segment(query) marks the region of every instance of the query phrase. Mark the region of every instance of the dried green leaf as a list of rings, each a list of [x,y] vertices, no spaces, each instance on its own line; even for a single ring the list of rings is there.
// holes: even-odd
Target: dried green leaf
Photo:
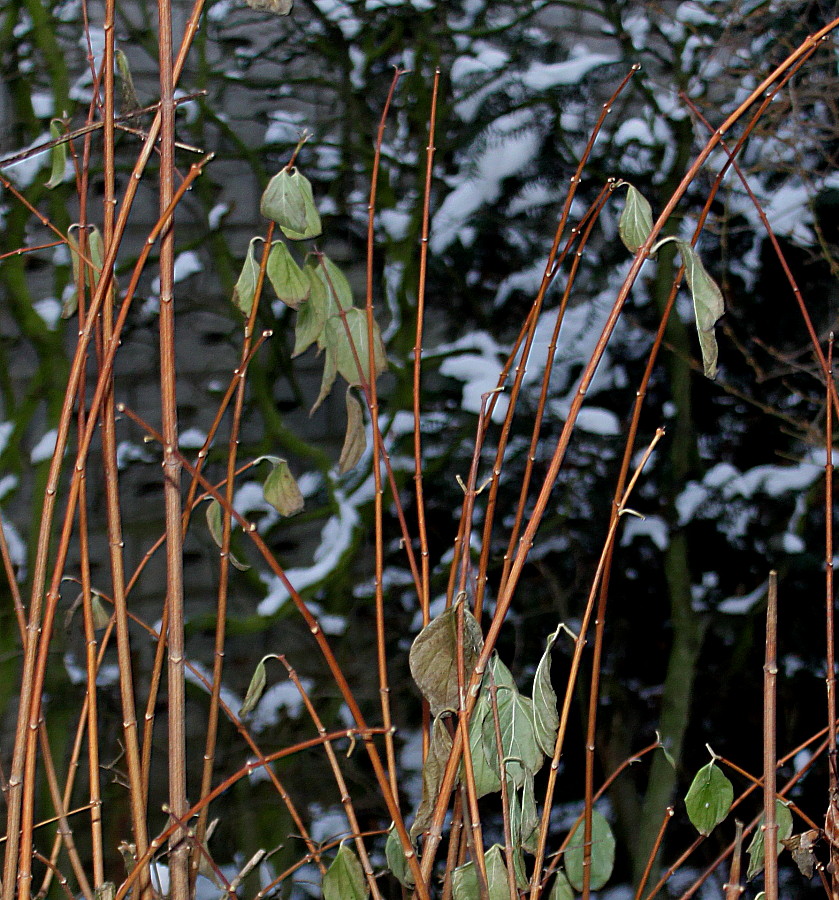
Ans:
[[[324,286],[327,298],[326,309],[326,319],[339,315],[341,310],[347,311],[353,307],[353,296],[351,287],[346,277],[338,266],[326,254],[320,254],[312,259],[313,270]]]
[[[458,616],[462,607],[458,604],[445,611],[425,626],[414,640],[409,655],[409,664],[412,675],[421,692],[429,703],[432,715],[438,716],[443,710],[459,710],[458,681]],[[479,625],[470,611],[463,608],[463,668],[467,682],[478,659],[484,641]]]
[[[653,223],[652,210],[650,204],[634,186],[627,183],[628,190],[625,203],[619,221],[619,236],[631,254],[635,254],[646,241],[652,231]]]
[[[322,889],[324,900],[365,900],[369,895],[369,888],[361,865],[355,853],[348,844],[344,843],[340,847],[336,857],[323,877]]]
[[[243,266],[233,292],[232,302],[246,318],[250,316],[252,310],[258,279],[260,265],[255,256],[255,243],[263,239],[256,237],[250,241]]]
[[[277,241],[272,244],[267,264],[266,273],[279,299],[290,308],[298,310],[303,302],[307,300],[311,291],[311,282],[294,260],[285,244],[281,241]]]
[[[256,707],[264,691],[267,681],[266,667],[265,662],[266,658],[262,658],[259,662],[256,667],[251,680],[243,703],[238,714],[240,719],[247,717]]]
[[[706,270],[696,250],[686,241],[677,241],[685,268],[685,276],[692,296],[703,361],[705,375],[710,378],[714,378],[717,370],[717,346],[714,330],[715,324],[724,313],[724,301],[720,288]]]
[[[590,888],[597,891],[604,886],[611,876],[614,864],[615,839],[608,821],[597,809],[592,809],[592,815]],[[578,891],[582,890],[583,884],[584,840],[584,823],[580,822],[565,851],[565,871],[569,882]]]
[[[700,834],[707,835],[727,816],[733,797],[733,788],[731,783],[712,760],[698,771],[685,797],[685,802],[689,818]]]
[[[763,870],[765,861],[765,832],[763,828],[765,820],[762,816],[755,830],[751,841],[747,849],[749,857],[749,863],[747,873],[747,880],[751,880]],[[793,829],[793,819],[789,807],[780,800],[776,800],[776,809],[775,814],[778,827],[777,834],[777,852],[780,853],[786,846],[785,842],[789,839]]]
[[[68,229],[68,245],[71,257],[74,290],[63,303],[61,317],[67,319],[73,316],[78,308],[78,286],[83,273],[84,283],[92,292],[98,284],[100,279],[104,256],[104,246],[101,233],[96,226],[86,226],[86,260],[82,256],[79,242],[74,236],[74,232],[80,230],[79,224],[73,224]],[[113,296],[115,289],[112,283],[111,290]],[[88,264],[87,259],[92,263],[92,267]]]
[[[263,494],[266,501],[283,516],[290,517],[300,512],[304,506],[304,499],[296,481],[290,471],[287,461],[281,458],[273,456],[261,456],[254,461],[254,466],[262,461],[270,461],[272,468],[263,485]]]
[[[392,825],[388,833],[385,848],[385,853],[389,870],[405,888],[411,888],[414,884],[414,878],[407,860],[401,841],[394,825]]]
[[[140,104],[138,100],[127,58],[121,48],[115,51],[115,61],[119,78],[121,100],[120,101],[120,111],[122,115],[129,115],[140,109]]]
[[[422,790],[421,801],[414,821],[409,832],[411,839],[415,840],[431,823],[434,806],[436,802],[452,746],[452,739],[444,722],[442,716],[437,716],[432,725],[432,733],[429,751],[422,769]]]
[[[453,900],[482,900],[480,890],[477,872],[474,862],[470,861],[454,869],[452,876],[452,892]]]
[[[272,178],[261,198],[260,211],[266,218],[273,219],[287,238],[297,240],[317,237],[322,229],[319,215],[314,204],[311,183],[295,168],[285,167]]]
[[[67,151],[66,142],[62,141],[53,146],[51,150],[51,174],[49,179],[45,184],[45,188],[52,189],[63,183],[66,171]],[[63,122],[59,119],[52,119],[50,126],[50,136],[51,140],[59,140],[63,135]]]
[[[519,817],[517,824],[519,842],[524,849],[535,855],[538,843],[540,822],[536,801],[533,773],[527,771],[525,777],[524,783],[521,790],[518,813]]]
[[[508,883],[507,870],[504,860],[504,849],[498,844],[493,844],[485,854],[485,862],[487,877],[488,896],[490,900],[509,900],[510,894]]]
[[[103,603],[101,594],[95,590],[91,590],[91,611],[94,630],[99,630],[107,627],[110,622],[111,616],[109,611]]]
[[[791,835],[781,843],[789,850],[796,865],[801,873],[807,878],[812,878],[817,860],[813,849],[820,837],[819,830],[811,829],[802,833]]]
[[[338,371],[350,385],[360,385],[367,382],[370,374],[369,338],[367,316],[364,310],[354,308],[346,310],[343,314],[328,318],[324,332],[326,348],[333,353]],[[382,374],[387,368],[387,359],[378,324],[374,319],[373,324],[373,345],[374,377]]]
[[[327,347],[324,354],[324,369],[319,393],[309,413],[310,417],[314,414],[324,401],[331,391],[337,376],[337,367],[334,356],[331,350]]]
[[[352,389],[348,387],[346,395],[347,425],[344,442],[339,461],[339,474],[344,474],[354,468],[364,454],[367,444],[363,418],[363,412],[361,403],[352,393]]]
[[[560,627],[548,637],[545,650],[536,670],[533,686],[533,705],[534,725],[537,742],[542,751],[549,757],[553,755],[555,741],[559,723],[559,717],[557,709],[557,697],[551,682],[551,652],[560,632]]]

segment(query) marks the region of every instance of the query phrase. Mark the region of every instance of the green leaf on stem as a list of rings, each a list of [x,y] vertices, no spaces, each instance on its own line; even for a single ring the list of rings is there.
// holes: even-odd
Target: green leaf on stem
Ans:
[[[339,315],[340,311],[353,308],[353,297],[351,287],[346,277],[337,265],[328,257],[324,254],[319,254],[311,259],[313,271],[323,284],[326,292],[326,319]],[[324,346],[321,341],[320,346]]]
[[[552,889],[548,900],[574,900],[574,892],[564,872],[560,869],[556,875]]]
[[[297,311],[303,302],[307,300],[312,288],[311,282],[294,260],[285,244],[281,241],[276,241],[272,244],[267,264],[266,273],[279,299],[286,305]]]
[[[614,864],[615,839],[608,821],[597,809],[593,809],[590,856],[591,867],[590,886],[592,890],[598,890],[603,887],[611,876]],[[565,851],[565,871],[571,885],[579,892],[583,887],[584,837],[584,822],[580,821]]]
[[[458,617],[462,608],[463,624],[463,642],[462,651],[464,678],[464,690],[484,643],[480,627],[471,612],[459,603],[442,613],[422,629],[413,642],[409,655],[409,664],[412,676],[424,697],[429,703],[432,715],[437,716],[445,710],[459,710],[458,677],[458,661],[460,654],[458,646]]]
[[[442,717],[438,715],[434,720],[429,751],[422,769],[422,790],[421,801],[409,833],[412,840],[428,828],[431,823],[434,806],[436,802],[452,746],[452,739]]]
[[[652,231],[653,223],[652,209],[648,201],[644,197],[633,185],[626,183],[628,190],[625,203],[619,219],[619,234],[622,241],[631,254],[635,254],[646,241]]]
[[[508,883],[507,869],[504,860],[504,849],[498,844],[493,844],[485,854],[485,863],[487,875],[487,883],[489,900],[509,900],[510,894]]]
[[[49,179],[45,184],[45,188],[52,189],[63,183],[66,171],[67,151],[66,142],[62,141],[53,146],[51,150],[51,174]],[[53,119],[50,124],[50,140],[57,140],[61,138],[63,134],[63,124],[61,119]]]
[[[361,865],[354,851],[346,843],[341,845],[335,858],[323,878],[322,889],[324,900],[365,900],[369,895],[369,888]]]
[[[211,499],[205,514],[209,531],[216,545],[223,550],[223,529],[222,508],[216,499]],[[231,551],[228,551],[228,557],[232,565],[237,569],[241,571],[246,571],[250,569],[250,565],[239,561]]]
[[[751,880],[763,870],[765,862],[765,832],[763,828],[766,819],[762,816],[754,832],[753,837],[747,849],[749,857],[749,863],[747,873],[747,880]],[[777,834],[777,852],[780,853],[786,846],[784,842],[790,838],[793,828],[793,820],[791,812],[787,805],[780,800],[776,800],[776,810],[775,814],[778,827]]]
[[[724,313],[724,302],[721,290],[705,269],[699,255],[688,241],[677,241],[685,269],[685,276],[692,296],[705,375],[710,378],[716,377],[718,352],[714,328],[717,321]]]
[[[532,701],[518,692],[514,687],[498,686],[496,692],[501,749],[507,775],[518,788],[523,786],[528,772],[535,773],[541,767],[543,756],[536,739],[533,717]],[[491,716],[484,719],[484,745],[491,766],[500,768],[494,720]]]
[[[369,337],[367,315],[365,311],[354,307],[328,319],[324,330],[326,349],[334,354],[338,371],[350,385],[360,385],[368,382],[370,371]],[[387,359],[377,322],[373,320],[373,375],[376,377],[387,370]]]
[[[708,835],[718,823],[724,820],[730,809],[733,798],[733,785],[712,760],[698,771],[685,797],[685,802],[689,818],[701,835]]]
[[[551,654],[552,648],[560,632],[560,627],[548,637],[546,648],[536,670],[533,686],[533,709],[535,733],[538,745],[548,757],[552,757],[559,723],[559,717],[557,709],[557,697],[551,682]]]
[[[78,224],[73,224],[68,229],[68,246],[70,250],[73,275],[74,290],[63,303],[61,313],[62,318],[67,319],[73,316],[78,308],[78,286],[82,279],[92,292],[98,284],[100,279],[104,256],[104,245],[101,233],[96,226],[88,226],[86,232],[87,239],[86,246],[86,256],[92,266],[83,258],[79,243],[74,236],[74,232],[81,229]],[[112,283],[111,290],[113,297],[114,287]]]
[[[272,468],[263,485],[263,497],[281,516],[289,517],[298,513],[304,508],[304,499],[297,483],[290,471],[287,461],[278,457],[265,455],[258,458],[254,461],[254,466],[262,461],[270,461]]]
[[[299,306],[295,328],[295,342],[291,357],[299,356],[313,343],[319,341],[327,319],[328,309],[328,295],[326,286],[316,269],[317,263],[309,259],[302,271],[309,284],[309,292],[308,299]]]
[[[488,692],[484,686],[480,692],[471,716],[469,724],[470,747],[474,779],[478,798],[500,790],[501,784],[498,767],[491,764],[489,756],[485,747],[485,735],[489,729],[485,730],[485,724],[487,717],[492,724],[493,715]]]
[[[328,346],[324,353],[324,367],[319,394],[310,410],[309,415],[312,416],[324,401],[331,391],[337,376],[338,371],[334,355]]]
[[[310,239],[319,236],[322,230],[320,218],[314,203],[311,184],[297,169],[285,167],[271,179],[261,198],[260,211],[266,218],[273,219],[287,238],[294,240]]]
[[[238,714],[240,719],[247,717],[256,707],[264,691],[267,681],[266,667],[265,662],[266,658],[262,658],[259,662],[256,667],[251,680],[243,703]]]
[[[398,833],[393,824],[388,833],[385,848],[385,854],[389,870],[405,888],[411,888],[414,884],[414,878],[412,874]]]
[[[233,291],[232,302],[246,318],[250,316],[252,310],[258,279],[260,265],[255,256],[255,243],[263,239],[255,236],[249,243],[244,263],[238,279]]]
[[[346,394],[347,425],[344,442],[339,459],[339,473],[343,475],[355,467],[365,452],[367,444],[362,405],[352,392],[352,388],[348,388]]]

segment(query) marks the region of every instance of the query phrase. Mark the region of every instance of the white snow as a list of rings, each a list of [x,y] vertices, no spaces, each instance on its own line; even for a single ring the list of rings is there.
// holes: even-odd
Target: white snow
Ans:
[[[571,58],[563,62],[550,64],[534,63],[522,74],[522,82],[533,91],[542,91],[551,89],[555,87],[577,84],[592,70],[607,64],[618,62],[617,57],[599,53],[591,53],[582,48],[577,47],[572,50]]]
[[[202,430],[195,428],[188,428],[179,435],[178,442],[180,448],[185,449],[200,449],[205,443],[207,435]]]
[[[747,595],[729,597],[721,602],[718,607],[718,611],[729,614],[744,614],[749,612],[762,598],[766,596],[768,582],[765,581]]]
[[[270,686],[266,689],[253,713],[249,723],[252,730],[257,734],[280,723],[282,717],[296,718],[303,709],[303,700],[296,686],[292,681],[285,679]],[[307,694],[312,688],[313,684],[310,679],[301,678],[300,682]]]
[[[27,576],[26,561],[26,546],[15,526],[6,518],[4,517],[2,521],[2,525],[12,565],[17,569],[17,581],[24,582]]]
[[[34,465],[46,460],[51,459],[55,450],[58,434],[56,429],[51,429],[43,435],[33,448],[30,454],[30,460]]]
[[[641,519],[635,516],[623,515],[623,533],[621,539],[621,545],[626,546],[632,543],[636,538],[649,538],[660,551],[664,551],[669,543],[669,530],[667,524],[661,517],[652,515]]]
[[[55,297],[48,297],[34,302],[33,307],[37,313],[45,323],[50,331],[55,330],[60,320],[62,305]]]
[[[0,422],[0,455],[5,452],[10,437],[14,430],[14,423],[10,421]]]
[[[208,214],[208,227],[212,230],[218,229],[225,215],[230,212],[230,206],[225,203],[218,203],[212,207]]]
[[[489,334],[482,332],[475,332],[442,348],[438,352],[451,353],[441,364],[440,373],[464,382],[461,405],[462,409],[477,414],[481,409],[483,395],[497,388],[499,376],[503,365],[504,351]],[[502,392],[497,398],[492,418],[496,422],[503,421],[508,405],[508,398]],[[458,353],[459,349],[467,352]]]
[[[12,474],[8,474],[0,478],[0,500],[4,499],[8,494],[17,488],[19,481],[18,476]]]
[[[50,163],[50,154],[48,149],[34,155],[7,166],[0,160],[0,167],[7,178],[20,190],[27,188],[33,183],[42,167]],[[49,132],[43,132],[34,139],[28,146],[16,150],[9,156],[15,156],[23,152],[48,142],[51,138]]]

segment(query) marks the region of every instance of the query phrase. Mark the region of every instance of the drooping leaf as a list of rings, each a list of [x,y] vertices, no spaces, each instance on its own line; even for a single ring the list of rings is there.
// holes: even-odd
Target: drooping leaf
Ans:
[[[724,302],[721,290],[705,269],[699,255],[689,242],[677,241],[685,268],[685,276],[692,296],[703,361],[705,375],[710,378],[715,378],[717,367],[717,346],[714,331],[715,324],[724,313]]]
[[[119,77],[120,93],[121,97],[120,104],[120,111],[122,115],[129,115],[140,108],[140,104],[138,100],[127,58],[122,49],[116,49],[114,57]]]
[[[536,802],[533,773],[527,771],[521,791],[519,806],[519,815],[518,830],[521,846],[529,852],[535,854],[538,842],[540,821]]]
[[[749,857],[749,863],[747,873],[747,880],[751,880],[763,870],[765,862],[765,844],[764,817],[761,817],[747,850]],[[777,852],[779,853],[786,847],[785,842],[789,839],[793,829],[793,819],[789,808],[781,800],[776,800],[776,807],[775,814],[778,827],[777,834]]]
[[[339,267],[325,254],[320,254],[311,260],[313,271],[324,286],[326,293],[326,319],[339,314],[341,310],[347,311],[353,307],[353,296],[351,287],[346,277]]]
[[[431,825],[432,815],[452,746],[452,739],[441,716],[437,716],[434,720],[429,751],[422,769],[422,790],[421,801],[414,821],[409,832],[411,839],[415,838]]]
[[[505,686],[498,688],[496,693],[502,752],[507,774],[518,788],[524,784],[527,772],[535,773],[541,767],[543,756],[536,739],[533,717],[532,701],[515,690]],[[492,717],[484,718],[484,745],[491,765],[500,769],[495,732],[495,724]]]
[[[350,308],[342,315],[338,315],[328,318],[324,332],[326,348],[334,354],[338,371],[350,385],[359,385],[368,380],[370,372],[369,338],[367,316],[364,310],[356,308]],[[373,345],[374,377],[382,374],[387,368],[387,359],[378,324],[374,319],[373,324]]]
[[[627,183],[628,190],[624,206],[619,221],[619,236],[631,254],[635,254],[645,242],[649,236],[653,226],[652,210],[650,204],[638,190],[632,185]]]
[[[344,442],[339,461],[339,474],[344,474],[354,468],[364,454],[367,444],[363,418],[362,404],[352,393],[352,389],[348,387],[346,395],[347,425]]]
[[[707,835],[727,816],[733,799],[733,785],[712,760],[698,771],[685,797],[685,802],[689,818],[700,834]]]
[[[515,880],[520,890],[526,890],[528,883],[523,851],[534,852],[538,833],[538,822],[533,791],[533,778],[528,772],[530,785],[528,798],[527,778],[520,792],[514,783],[508,776],[507,783],[508,804]]]
[[[295,479],[291,473],[286,460],[275,456],[262,456],[254,461],[254,465],[262,461],[270,461],[272,468],[263,485],[263,491],[264,499],[281,515],[287,517],[293,516],[302,510],[304,506],[304,499]]]
[[[432,715],[436,716],[444,710],[457,710],[459,706],[458,685],[458,617],[462,604],[457,604],[442,613],[425,626],[414,640],[409,655],[409,664],[412,676],[423,695],[429,703]],[[479,625],[469,610],[462,608],[463,622],[463,668],[467,682],[477,661],[484,640]]]
[[[396,828],[392,825],[388,833],[385,848],[385,853],[389,870],[405,888],[413,887],[414,879],[407,861],[403,847]]]
[[[345,842],[340,848],[335,858],[323,877],[322,889],[324,900],[365,900],[369,895],[369,888],[361,865],[355,853]]]
[[[205,512],[208,528],[213,539],[219,549],[223,549],[223,530],[222,507],[215,499],[211,499]],[[237,559],[233,553],[229,551],[228,556],[231,564],[237,569],[241,571],[247,571],[251,565],[242,562]]]
[[[51,150],[51,174],[49,180],[45,183],[45,187],[49,189],[55,188],[63,182],[66,170],[67,150],[66,142],[62,141],[53,146]],[[52,119],[50,126],[50,136],[51,140],[57,140],[61,138],[63,134],[62,121],[59,119]]]
[[[310,260],[304,267],[302,271],[309,284],[310,293],[307,300],[299,306],[295,328],[295,342],[291,357],[298,356],[314,343],[320,339],[327,319],[328,301],[327,289],[322,279],[318,274],[314,263]]]
[[[327,347],[324,353],[324,369],[319,394],[310,410],[309,415],[312,416],[322,404],[331,391],[337,376],[337,366],[331,349]]]
[[[307,300],[311,291],[311,282],[294,260],[285,244],[281,241],[276,241],[272,244],[267,264],[266,273],[279,299],[290,308],[298,310],[303,302]]]
[[[90,595],[93,626],[96,631],[106,627],[109,624],[111,617],[110,613],[102,602],[102,595],[97,591],[92,589]]]
[[[79,224],[73,224],[68,229],[68,245],[71,256],[74,289],[64,302],[61,312],[61,318],[68,319],[76,313],[79,304],[78,291],[80,280],[93,292],[99,283],[104,257],[104,245],[101,233],[96,226],[88,226],[86,230],[85,255],[86,259],[82,256],[80,245],[74,236],[74,232],[80,230]],[[113,297],[115,289],[112,282],[111,291]]]
[[[550,758],[553,754],[559,720],[557,708],[557,697],[551,682],[551,651],[561,629],[558,629],[548,637],[546,648],[535,672],[533,687],[533,705],[534,725],[537,742],[542,751]]]
[[[265,658],[259,661],[256,667],[251,680],[243,703],[238,713],[240,720],[249,715],[257,705],[264,691],[267,681]]]
[[[501,784],[499,771],[498,767],[491,764],[485,745],[485,735],[484,724],[487,717],[492,721],[492,711],[488,691],[483,687],[479,694],[470,719],[469,728],[471,757],[477,797],[481,797],[493,792],[500,790]]]
[[[603,887],[611,876],[614,864],[615,839],[608,821],[597,809],[592,809],[592,823],[590,860],[591,864],[590,886],[592,890],[598,890]],[[569,882],[578,892],[583,888],[584,836],[584,823],[580,822],[565,851],[565,871]]]
[[[261,198],[260,211],[266,218],[273,219],[287,238],[297,240],[317,237],[322,231],[319,215],[315,206],[310,182],[295,168],[285,167],[271,179]]]
[[[255,256],[255,243],[263,239],[256,237],[250,241],[243,266],[233,291],[232,302],[246,318],[250,316],[252,310],[259,272],[260,265]]]

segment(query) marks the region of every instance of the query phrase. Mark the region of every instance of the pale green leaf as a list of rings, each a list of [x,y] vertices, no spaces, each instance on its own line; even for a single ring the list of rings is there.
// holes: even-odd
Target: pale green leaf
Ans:
[[[264,691],[267,681],[265,658],[259,661],[256,667],[251,680],[243,703],[238,713],[240,720],[249,715],[257,705]]]
[[[295,240],[307,239],[317,237],[322,231],[320,218],[314,203],[311,184],[295,167],[290,169],[286,167],[272,178],[261,198],[260,211],[266,218],[273,219],[287,238]]]
[[[335,858],[323,878],[322,888],[324,900],[365,900],[369,895],[369,888],[361,865],[354,851],[345,842],[340,848]]]
[[[689,818],[700,834],[707,835],[727,816],[733,799],[733,788],[731,783],[721,770],[711,761],[698,771],[685,797],[685,802]]]
[[[564,872],[561,869],[557,874],[548,900],[574,900],[574,892]]]
[[[489,900],[510,900],[510,893],[508,882],[507,870],[504,860],[504,849],[498,844],[493,844],[485,854],[485,864],[487,876],[487,883]]]
[[[233,292],[232,302],[245,317],[249,317],[252,310],[259,272],[260,265],[255,256],[255,243],[263,239],[256,237],[250,241],[243,266]]]
[[[476,793],[479,798],[493,792],[500,790],[501,784],[498,766],[493,767],[485,746],[485,735],[484,724],[487,718],[492,722],[492,711],[488,692],[484,686],[480,692],[471,716],[469,725],[470,747],[474,779],[476,788]]]
[[[114,56],[117,70],[119,77],[120,93],[121,97],[120,104],[120,111],[122,115],[129,115],[141,108],[138,100],[127,58],[124,52],[120,49],[116,49]]]
[[[392,825],[388,833],[385,848],[385,854],[389,870],[403,886],[409,888],[413,886],[414,880],[400,839],[396,828]]]
[[[362,406],[360,402],[352,393],[352,389],[348,387],[346,395],[347,425],[344,442],[339,459],[339,473],[344,474],[354,468],[364,454],[367,445]]]
[[[557,697],[551,682],[551,654],[552,648],[560,632],[560,627],[548,637],[545,650],[536,670],[533,686],[533,705],[534,725],[537,742],[542,751],[550,758],[553,754],[559,720],[557,708]]]
[[[263,492],[264,498],[281,516],[289,517],[298,513],[304,508],[304,499],[285,459],[273,456],[261,456],[254,461],[254,466],[262,461],[269,461],[272,467],[263,485]]]
[[[749,862],[746,879],[750,880],[763,870],[765,862],[765,832],[763,828],[765,820],[762,815],[747,849],[749,857]],[[793,819],[790,809],[781,800],[776,800],[776,809],[775,814],[778,827],[777,834],[777,850],[779,854],[785,847],[784,842],[791,836],[793,828]]]
[[[634,186],[627,183],[628,190],[625,203],[619,221],[619,236],[631,254],[635,254],[646,241],[652,231],[653,223],[652,210],[650,204]]]
[[[223,528],[222,507],[215,499],[211,499],[205,514],[208,527],[212,537],[219,549],[223,549]],[[228,558],[231,564],[237,569],[241,571],[247,571],[251,565],[239,561],[232,552],[228,552]]]
[[[470,861],[454,869],[452,876],[452,892],[453,900],[482,900],[480,890],[477,871],[474,862]]]
[[[309,415],[312,416],[324,401],[331,391],[337,376],[337,366],[335,360],[334,355],[328,346],[324,352],[324,367],[321,384],[318,396],[310,410]]]
[[[311,282],[294,260],[285,244],[281,241],[277,241],[272,244],[266,268],[266,273],[279,299],[290,308],[298,310],[303,302],[307,300],[311,291]]]
[[[686,241],[677,241],[685,269],[685,276],[692,296],[703,361],[705,375],[710,378],[715,377],[717,368],[717,346],[714,331],[715,324],[724,313],[724,301],[720,288],[707,272],[696,250]]]
[[[412,841],[431,825],[432,815],[452,746],[452,739],[441,715],[434,719],[429,751],[422,769],[422,788],[421,801],[409,833]]]
[[[351,287],[346,277],[337,265],[325,254],[319,254],[311,260],[312,270],[320,280],[326,292],[326,319],[339,315],[341,310],[347,311],[353,307],[353,296]]]
[[[65,177],[67,156],[67,147],[66,142],[62,141],[53,146],[51,150],[51,174],[49,180],[45,183],[45,187],[49,189],[55,188],[63,182]],[[62,137],[63,133],[62,123],[60,119],[52,119],[50,126],[50,140],[57,140]]]
[[[615,839],[610,826],[606,819],[597,809],[592,809],[591,849],[590,858],[591,865],[590,886],[592,890],[598,890],[604,886],[611,876],[614,864]],[[565,871],[571,885],[579,892],[583,887],[584,837],[584,822],[580,821],[565,852]]]
[[[463,651],[464,690],[484,643],[480,627],[471,612],[459,604],[446,610],[426,625],[414,640],[409,655],[409,664],[412,676],[423,695],[429,703],[432,715],[436,716],[444,710],[459,710],[458,681],[458,616],[462,609],[463,621]]]
[[[496,693],[502,755],[508,775],[518,788],[524,784],[527,772],[534,773],[541,767],[543,756],[536,740],[533,718],[532,701],[515,690],[505,686],[498,688]],[[486,717],[484,721],[484,744],[490,764],[500,769],[496,738],[495,723],[492,717]]]
[[[328,319],[324,333],[327,350],[331,350],[335,357],[338,372],[345,378],[350,385],[359,385],[367,382],[370,374],[369,337],[367,316],[364,310],[353,308],[342,314]],[[374,319],[373,324],[373,341],[374,377],[382,374],[387,368],[387,359],[378,324]]]

